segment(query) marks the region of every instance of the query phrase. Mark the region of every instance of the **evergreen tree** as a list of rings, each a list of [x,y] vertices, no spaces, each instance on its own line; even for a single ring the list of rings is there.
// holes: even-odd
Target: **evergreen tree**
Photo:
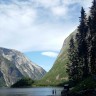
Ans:
[[[78,81],[80,78],[80,76],[78,76],[78,61],[76,51],[76,49],[73,37],[70,39],[69,49],[68,52],[68,56],[69,62],[67,66],[67,71],[69,78],[70,81],[73,81],[78,82]],[[78,79],[78,77],[79,77],[79,78]]]
[[[76,35],[76,41],[74,44],[74,40],[75,39],[71,38],[69,46],[68,55],[69,62],[67,70],[67,72],[69,76],[69,80],[71,80],[77,82],[78,80],[82,80],[90,74],[96,75],[96,0],[93,0],[93,3],[90,11],[90,15],[88,19],[88,21],[87,23],[86,14],[82,6],[81,12],[80,23],[80,25],[78,27],[78,33]]]
[[[89,41],[90,39],[89,44],[89,52],[90,60],[89,58],[90,62],[91,70],[91,74],[95,74],[96,76],[96,0],[93,0],[93,2],[90,12],[91,14],[89,19],[88,20],[89,33],[90,35],[89,34],[90,38]]]
[[[83,79],[83,77],[87,77],[89,73],[88,62],[88,49],[87,42],[86,38],[87,40],[86,36],[87,38],[88,27],[86,23],[87,22],[86,15],[85,10],[84,12],[83,6],[81,10],[80,24],[78,28],[78,33],[76,34],[77,46],[77,51],[79,59],[79,65],[77,65],[81,68],[82,74],[81,74]]]
[[[90,32],[91,30],[91,34],[93,38],[96,33],[96,0],[93,0],[93,4],[90,11],[90,22],[89,20],[90,24],[89,28],[91,28]]]
[[[92,36],[91,32],[92,28],[91,17],[89,15],[88,19],[88,23],[87,21],[88,26],[88,30],[87,39],[88,51],[88,58],[89,70],[89,74],[91,74],[91,63],[90,65],[91,59],[90,60],[91,53],[90,55],[91,51],[91,42]]]

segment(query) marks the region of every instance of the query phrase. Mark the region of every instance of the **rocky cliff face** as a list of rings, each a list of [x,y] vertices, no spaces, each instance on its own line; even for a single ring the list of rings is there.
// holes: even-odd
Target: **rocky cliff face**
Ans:
[[[33,79],[40,79],[45,75],[46,71],[42,68],[32,62],[26,57],[25,58],[24,54],[18,51],[9,49],[1,48],[0,49],[0,86],[5,86],[3,85],[9,86],[13,84],[18,80],[23,77],[29,77]]]

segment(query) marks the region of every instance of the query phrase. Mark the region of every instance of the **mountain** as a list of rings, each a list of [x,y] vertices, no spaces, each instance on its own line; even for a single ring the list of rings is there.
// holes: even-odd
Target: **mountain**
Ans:
[[[68,53],[69,42],[72,36],[75,38],[75,36],[77,32],[77,30],[76,30],[68,36],[65,40],[62,47],[60,52],[54,64],[53,65],[53,66],[49,72],[44,76],[40,83],[42,84],[40,85],[57,85],[61,84],[66,81],[68,80],[68,76],[66,72],[66,67],[68,60],[67,51]]]
[[[18,51],[9,49],[3,48],[0,47],[0,86],[10,86],[23,77],[28,77],[34,79],[32,80],[36,80],[40,79],[45,75],[46,71],[42,68],[32,62],[25,56],[24,55],[24,54]]]

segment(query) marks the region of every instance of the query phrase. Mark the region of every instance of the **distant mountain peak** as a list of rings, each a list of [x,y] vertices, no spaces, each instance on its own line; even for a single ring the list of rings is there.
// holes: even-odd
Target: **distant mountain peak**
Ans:
[[[25,55],[24,57],[24,54],[16,50],[12,49],[8,49],[0,47],[0,74],[1,72],[0,76],[0,80],[4,80],[2,81],[6,83],[5,85],[9,86],[13,84],[18,80],[23,77],[29,77],[33,79],[33,80],[36,79],[40,79],[45,75],[46,71],[44,69],[30,61]]]

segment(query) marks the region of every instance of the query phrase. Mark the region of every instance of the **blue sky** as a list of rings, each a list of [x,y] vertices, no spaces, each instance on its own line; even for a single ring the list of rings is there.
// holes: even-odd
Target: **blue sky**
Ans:
[[[45,56],[49,54],[49,52],[47,53],[46,52],[41,53],[41,51],[40,52],[26,52],[25,54],[30,60],[32,60],[32,62],[35,62],[40,65],[38,65],[45,69],[47,72],[52,66],[56,58],[57,55],[56,53],[55,54],[54,53],[52,58],[52,52],[51,55],[48,56]],[[44,53],[46,54],[44,55]],[[42,55],[43,54],[43,55]]]
[[[0,34],[1,32],[0,43],[1,47],[9,48],[18,50],[22,52],[29,58],[34,62],[40,66],[42,66],[47,72],[52,67],[55,60],[62,46],[64,40],[69,34],[75,30],[79,23],[80,11],[81,7],[83,6],[88,13],[88,11],[92,1],[90,0],[0,0]]]

